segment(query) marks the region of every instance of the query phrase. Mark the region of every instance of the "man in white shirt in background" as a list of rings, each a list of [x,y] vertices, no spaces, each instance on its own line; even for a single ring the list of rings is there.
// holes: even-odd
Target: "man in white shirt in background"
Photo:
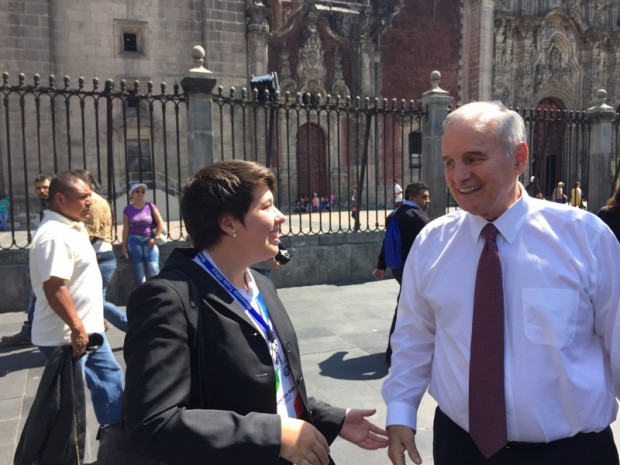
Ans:
[[[392,338],[392,370],[381,391],[387,405],[388,455],[394,465],[405,465],[405,453],[415,463],[422,463],[414,440],[419,403],[427,388],[438,404],[433,431],[433,452],[435,465],[519,464],[618,465],[618,455],[609,425],[616,419],[620,382],[620,260],[620,244],[600,220],[582,210],[529,197],[519,180],[529,162],[523,118],[498,102],[478,102],[462,106],[446,118],[442,146],[446,182],[461,210],[436,219],[423,229],[416,240],[405,265],[396,328]],[[477,430],[483,422],[471,421],[470,395],[483,376],[470,376],[475,299],[486,282],[476,277],[482,249],[494,248],[481,234],[482,228],[497,230],[495,254],[500,257],[499,294],[504,296],[498,311],[503,319],[503,331],[497,331],[504,355],[499,357],[501,385],[498,391],[504,406],[496,416],[482,414],[485,421],[499,421],[498,434],[490,433],[495,445],[489,450],[470,434],[472,426]]]
[[[403,190],[398,181],[399,180],[395,178],[393,181],[394,183],[394,209],[398,208],[402,205],[403,201]]]
[[[86,177],[75,171],[62,171],[53,177],[49,189],[50,209],[45,211],[44,217],[33,238],[30,253],[30,270],[32,287],[36,297],[36,305],[32,330],[32,340],[46,359],[50,358],[57,346],[72,344],[74,357],[83,356],[86,382],[91,394],[95,414],[100,425],[119,423],[123,388],[123,373],[112,352],[104,331],[102,280],[95,254],[83,222],[89,217],[92,204],[90,186]],[[104,342],[97,350],[85,354],[90,334],[94,333],[100,333]]]

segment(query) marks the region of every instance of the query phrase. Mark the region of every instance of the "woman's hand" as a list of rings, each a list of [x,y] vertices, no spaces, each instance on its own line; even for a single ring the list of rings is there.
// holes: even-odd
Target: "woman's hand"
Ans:
[[[147,241],[147,245],[149,248],[153,248],[156,244],[156,239],[153,237],[152,237]]]
[[[348,441],[364,449],[373,450],[387,447],[388,443],[387,436],[387,432],[364,418],[376,414],[376,409],[363,410],[357,409],[349,409],[346,413],[345,419],[339,435]]]
[[[281,417],[281,447],[280,456],[288,461],[298,465],[327,465],[329,461],[329,445],[323,435],[312,425],[305,421],[293,418]]]
[[[127,258],[125,259],[129,258],[128,253],[128,251],[126,243],[123,243],[122,246],[122,257]]]

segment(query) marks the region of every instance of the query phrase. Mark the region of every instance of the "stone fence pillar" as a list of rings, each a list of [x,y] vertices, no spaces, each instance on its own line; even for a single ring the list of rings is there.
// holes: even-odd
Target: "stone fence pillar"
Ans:
[[[614,108],[606,104],[607,92],[603,89],[599,89],[596,93],[596,104],[587,110],[591,126],[589,149],[588,185],[586,195],[588,203],[588,210],[595,213],[602,207],[613,192],[613,172],[611,163],[612,157],[612,123],[615,117],[615,112]]]
[[[432,71],[431,76],[432,89],[424,93],[420,100],[421,104],[428,112],[422,122],[422,161],[421,180],[428,185],[432,200],[431,204],[427,212],[431,220],[445,214],[447,202],[447,190],[443,173],[443,165],[441,149],[441,138],[443,131],[443,123],[449,112],[449,107],[453,99],[448,92],[439,87],[441,76],[440,71]]]
[[[213,73],[203,66],[205,55],[205,51],[203,47],[197,45],[192,48],[192,56],[195,62],[195,67],[189,70],[188,75],[182,79],[181,84],[188,97],[187,134],[188,138],[188,166],[189,174],[193,175],[200,169],[213,163],[213,129],[211,93],[216,83]]]
[[[247,27],[247,36],[250,73],[253,75],[263,75],[268,73],[268,57],[270,30],[267,18],[270,9],[264,5],[262,1],[254,1],[248,8],[249,23]]]

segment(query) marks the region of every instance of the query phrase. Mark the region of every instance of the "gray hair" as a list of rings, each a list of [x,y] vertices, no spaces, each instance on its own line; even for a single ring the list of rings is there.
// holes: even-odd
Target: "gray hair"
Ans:
[[[459,107],[448,115],[444,122],[444,131],[452,123],[456,121],[466,121],[470,123],[474,123],[475,128],[483,130],[491,130],[497,141],[503,144],[504,150],[507,156],[511,155],[514,148],[517,144],[526,141],[526,135],[525,124],[522,117],[516,112],[507,108],[501,101],[486,101],[469,103]]]

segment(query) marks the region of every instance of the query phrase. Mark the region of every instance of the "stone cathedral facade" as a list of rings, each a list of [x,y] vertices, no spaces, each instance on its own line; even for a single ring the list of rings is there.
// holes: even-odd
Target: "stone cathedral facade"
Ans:
[[[593,104],[596,91],[602,88],[608,92],[608,104],[615,106],[620,102],[620,3],[616,0],[499,0],[495,1],[463,0],[463,34],[460,97],[462,101],[481,99],[498,99],[513,107],[529,108],[542,105],[562,109],[586,109]]]
[[[511,106],[529,107],[553,97],[565,108],[586,108],[592,103],[595,90],[605,87],[611,102],[620,101],[620,2],[613,0],[229,0],[222,1],[106,0],[95,2],[76,0],[1,0],[0,10],[3,38],[0,48],[0,67],[14,76],[23,71],[27,79],[38,72],[44,80],[48,74],[77,76],[135,80],[179,81],[190,65],[189,52],[194,44],[203,44],[207,51],[206,64],[223,86],[249,87],[250,75],[278,71],[284,91],[358,95],[364,97],[416,99],[429,88],[429,73],[436,68],[442,73],[441,86],[453,95],[456,103],[497,97]]]
[[[103,0],[92,2],[82,0],[0,0],[0,22],[2,29],[0,68],[10,74],[11,85],[22,71],[29,85],[37,72],[45,84],[48,74],[71,76],[73,88],[79,75],[86,77],[86,89],[93,78],[159,83],[178,84],[191,66],[190,51],[197,43],[206,47],[206,66],[224,89],[250,87],[251,76],[278,72],[281,93],[361,97],[417,101],[430,87],[429,76],[434,69],[442,72],[441,87],[454,97],[453,105],[475,100],[498,99],[513,107],[572,109],[586,109],[593,104],[596,90],[606,88],[609,104],[616,107],[620,101],[620,2],[616,0],[226,0]],[[6,136],[0,135],[0,184],[7,180]],[[382,180],[403,175],[399,168],[407,163],[379,166]],[[120,135],[114,142],[123,145]]]

